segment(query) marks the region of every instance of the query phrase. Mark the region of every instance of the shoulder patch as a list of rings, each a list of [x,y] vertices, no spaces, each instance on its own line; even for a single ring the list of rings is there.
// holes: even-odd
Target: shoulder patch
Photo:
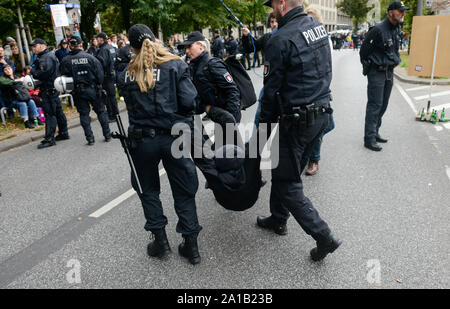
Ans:
[[[233,83],[233,78],[229,72],[227,72],[223,75],[224,77],[228,83]]]

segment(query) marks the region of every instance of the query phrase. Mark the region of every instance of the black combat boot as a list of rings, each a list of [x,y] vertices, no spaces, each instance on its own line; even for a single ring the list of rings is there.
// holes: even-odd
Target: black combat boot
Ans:
[[[200,263],[201,262],[201,258],[199,254],[198,248],[197,239],[196,237],[183,237],[183,243],[179,245],[179,254],[183,257],[187,258],[191,264],[195,265]]]
[[[268,217],[263,217],[259,216],[258,218],[257,216],[257,225],[262,228],[266,229],[271,230],[277,234],[283,236],[287,235],[288,233],[287,227],[286,224],[279,224],[272,216]]]
[[[311,255],[311,259],[316,262],[323,260],[328,254],[332,253],[339,248],[339,247],[342,243],[342,241],[336,237],[331,233],[330,234],[327,239],[323,241],[317,242],[317,247],[311,250],[310,255]]]
[[[70,140],[70,137],[68,133],[64,133],[66,134],[59,134],[55,137],[55,141],[59,141]]]
[[[171,251],[165,230],[166,229],[163,229],[157,232],[153,233],[152,233],[154,240],[150,242],[147,248],[147,252],[150,257],[157,257],[161,259],[162,259],[168,256],[171,252]]]

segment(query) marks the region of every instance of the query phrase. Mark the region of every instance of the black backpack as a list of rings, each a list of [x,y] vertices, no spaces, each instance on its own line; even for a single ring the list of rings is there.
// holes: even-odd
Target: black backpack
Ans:
[[[240,93],[241,105],[241,110],[245,110],[252,106],[256,103],[257,99],[252,81],[247,72],[240,62],[234,57],[228,57],[225,61],[215,58],[211,58],[208,62],[204,67],[204,71],[207,78],[211,81],[209,66],[209,62],[214,59],[221,61],[224,63],[229,73],[232,75],[233,79],[237,86]]]

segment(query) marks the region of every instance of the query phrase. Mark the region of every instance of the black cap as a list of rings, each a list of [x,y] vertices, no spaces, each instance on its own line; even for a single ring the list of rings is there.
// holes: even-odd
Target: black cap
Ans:
[[[70,39],[70,45],[74,46],[78,46],[78,45],[83,43],[83,42],[81,38],[77,36],[72,36]]]
[[[405,11],[410,10],[410,8],[404,5],[405,4],[401,1],[395,1],[391,3],[388,8],[388,11],[394,10]]]
[[[268,0],[264,2],[263,5],[270,7],[272,7],[272,0]]]
[[[30,44],[30,46],[34,46],[38,44],[47,45],[47,44],[43,39],[37,38],[33,40]]]
[[[198,31],[194,31],[189,34],[186,41],[185,41],[178,45],[184,46],[189,45],[190,45],[196,42],[200,41],[204,41],[206,40],[202,33],[201,33]]]
[[[95,37],[97,38],[101,38],[105,40],[109,39],[107,38],[109,37],[105,34],[107,33],[102,32],[100,33]]]
[[[129,29],[128,36],[130,43],[131,46],[137,49],[141,49],[143,42],[145,39],[149,39],[153,42],[155,42],[155,37],[153,33],[149,27],[143,24],[136,24]]]
[[[66,40],[64,39],[60,41],[60,45],[64,44],[68,44]]]

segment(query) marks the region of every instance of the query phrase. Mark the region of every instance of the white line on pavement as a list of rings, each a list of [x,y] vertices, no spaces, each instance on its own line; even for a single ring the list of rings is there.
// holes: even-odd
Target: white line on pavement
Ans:
[[[419,113],[418,112],[415,106],[410,98],[402,87],[396,83],[395,85],[398,90],[400,93],[404,98],[407,102],[415,114]]]
[[[450,111],[450,103],[446,103],[448,104],[445,104],[437,106],[432,106],[431,108],[436,110],[441,111],[444,107],[445,109]]]
[[[445,168],[446,166],[446,172],[449,179],[450,181],[450,167],[446,165]]]
[[[442,123],[443,126],[447,128],[445,129],[449,129],[450,131],[450,123]]]
[[[429,86],[419,86],[421,87],[417,87],[406,89],[406,91],[415,91],[428,89],[431,87]],[[435,87],[436,86],[432,87],[435,88]]]
[[[444,92],[439,92],[432,94],[431,98],[432,97],[439,97],[443,96],[450,95],[450,91],[442,91]],[[415,97],[414,100],[418,101],[428,99],[429,97],[429,95],[425,95],[423,96]]]
[[[440,132],[440,130],[441,132],[444,128],[438,125],[435,126],[436,131]]]
[[[99,218],[105,214],[112,210],[119,205],[136,194],[135,189],[131,189],[126,192],[107,204],[96,211],[90,215],[88,216],[94,218]],[[166,174],[166,171],[162,168],[159,172],[160,177]]]

